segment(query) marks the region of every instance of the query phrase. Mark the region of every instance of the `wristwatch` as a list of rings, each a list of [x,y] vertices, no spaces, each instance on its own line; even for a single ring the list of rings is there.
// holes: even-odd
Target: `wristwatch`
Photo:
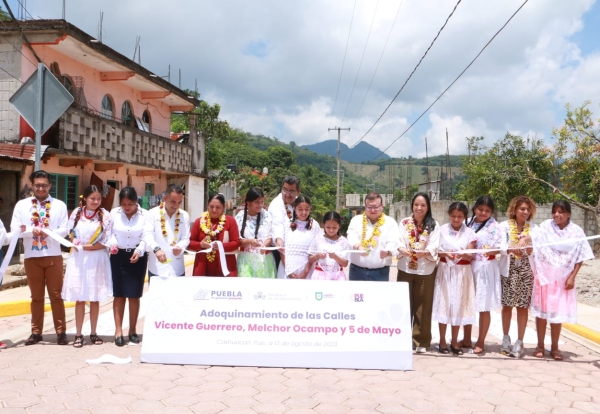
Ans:
[[[156,246],[153,250],[154,254],[155,253],[160,250],[161,250],[160,246]]]

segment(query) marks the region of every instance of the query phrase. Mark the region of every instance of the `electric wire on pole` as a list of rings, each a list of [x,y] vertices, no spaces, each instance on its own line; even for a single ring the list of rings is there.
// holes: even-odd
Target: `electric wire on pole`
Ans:
[[[338,127],[334,128],[328,128],[328,131],[334,130],[338,130],[337,147],[337,168],[336,172],[337,172],[336,195],[336,210],[339,214],[340,210],[340,146],[341,134],[341,130],[345,130],[350,131],[350,128],[343,128]]]

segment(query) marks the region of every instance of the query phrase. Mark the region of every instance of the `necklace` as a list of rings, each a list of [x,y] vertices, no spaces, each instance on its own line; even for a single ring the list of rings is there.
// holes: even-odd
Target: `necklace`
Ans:
[[[360,245],[365,248],[368,254],[371,248],[375,248],[377,244],[379,237],[381,234],[380,227],[385,223],[384,213],[377,219],[370,238],[366,240],[366,234],[368,223],[368,219],[366,213],[363,213],[362,232],[361,241]]]
[[[223,231],[226,218],[225,214],[223,214],[219,217],[219,221],[214,230],[213,227],[209,213],[210,212],[206,212],[201,215],[200,220],[200,228],[206,236],[205,242],[209,243],[217,239],[218,234]],[[207,260],[210,262],[214,261],[216,254],[216,250],[213,249],[212,251],[206,254]]]
[[[31,221],[34,227],[48,228],[49,226],[51,203],[49,199],[44,202],[44,210],[39,212],[38,208],[38,204],[41,205],[41,202],[38,202],[37,198],[33,197],[32,200],[32,214]],[[46,236],[33,236],[32,249],[37,251],[47,249]]]
[[[509,238],[511,246],[516,246],[519,240],[519,236],[522,235],[526,236],[529,235],[530,229],[530,222],[524,222],[523,229],[519,233],[517,221],[513,219],[508,220],[509,232]],[[512,253],[518,261],[521,257],[516,253]]]
[[[418,259],[415,251],[423,250],[427,242],[428,238],[428,232],[424,228],[424,224],[423,222],[416,226],[415,225],[414,217],[411,216],[409,219],[405,219],[404,223],[408,234],[409,246],[411,250],[410,259],[408,265],[410,270],[417,270],[418,266]]]
[[[97,212],[95,209],[91,215],[88,215],[88,209],[84,207],[84,215],[86,219],[91,220],[96,216]]]
[[[286,207],[286,212],[287,216],[290,221],[293,219],[293,214],[287,207],[286,205],[285,209]]]
[[[161,202],[159,207],[160,217],[161,229],[163,237],[166,239],[168,235],[166,228],[166,222],[165,213],[164,202]],[[174,246],[176,245],[179,232],[180,216],[180,211],[178,208],[177,211],[175,220],[174,237],[170,245]]]

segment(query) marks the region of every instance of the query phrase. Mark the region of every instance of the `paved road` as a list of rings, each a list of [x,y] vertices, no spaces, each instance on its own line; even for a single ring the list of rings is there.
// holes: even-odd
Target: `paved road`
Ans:
[[[517,360],[499,354],[497,322],[492,331],[485,355],[446,356],[435,352],[414,356],[414,372],[365,370],[296,369],[162,365],[140,363],[140,346],[116,347],[112,342],[112,305],[109,301],[101,307],[101,331],[108,342],[99,346],[88,344],[81,349],[56,345],[54,333],[46,332],[42,344],[26,347],[20,344],[0,352],[0,413],[101,413],[158,412],[191,413],[324,413],[394,413],[415,412],[474,413],[485,412],[508,413],[600,413],[600,353],[566,337],[562,337],[565,362],[554,362],[547,357],[541,360],[531,357],[532,345],[523,359]],[[5,318],[0,321],[0,337],[7,337],[16,342],[29,335],[29,315]],[[86,360],[100,357],[109,354],[122,358],[132,356],[133,363],[122,365],[89,365]],[[70,333],[74,325],[72,309],[68,311]],[[46,313],[46,326],[50,328],[51,316]],[[143,332],[142,320],[137,332]]]

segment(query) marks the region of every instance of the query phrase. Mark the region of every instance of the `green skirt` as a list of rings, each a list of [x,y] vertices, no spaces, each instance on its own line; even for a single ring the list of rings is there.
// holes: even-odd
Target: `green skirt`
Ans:
[[[237,261],[238,277],[267,278],[275,278],[276,276],[275,260],[272,254],[265,254],[240,252],[237,257]]]

